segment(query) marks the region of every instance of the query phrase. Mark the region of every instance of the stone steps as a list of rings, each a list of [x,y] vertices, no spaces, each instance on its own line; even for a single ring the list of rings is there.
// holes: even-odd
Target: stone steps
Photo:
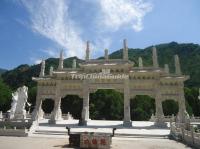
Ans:
[[[31,136],[44,137],[51,137],[49,136],[53,137],[66,138],[68,136],[67,131],[66,129],[66,131],[58,130],[35,130],[35,132],[33,132]],[[136,134],[130,133],[132,134],[122,133],[115,133],[115,137],[136,138],[168,138],[168,135],[154,134]],[[80,132],[75,132],[78,133],[82,133]]]

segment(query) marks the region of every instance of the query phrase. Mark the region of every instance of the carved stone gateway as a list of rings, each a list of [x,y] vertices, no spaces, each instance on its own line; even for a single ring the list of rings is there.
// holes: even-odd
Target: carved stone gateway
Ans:
[[[123,59],[109,59],[107,49],[105,52],[105,59],[90,59],[90,51],[89,42],[87,42],[86,51],[86,57],[85,61],[79,64],[80,68],[75,67],[75,60],[72,68],[63,68],[63,51],[61,51],[58,69],[53,71],[51,68],[50,75],[44,75],[45,65],[45,61],[42,62],[41,73],[40,77],[34,78],[32,79],[38,82],[36,104],[33,116],[33,120],[38,120],[41,115],[41,109],[42,101],[46,98],[50,98],[54,100],[54,109],[50,121],[54,123],[61,119],[61,111],[60,106],[61,98],[69,94],[78,95],[83,98],[83,107],[81,117],[80,124],[86,125],[90,117],[89,114],[89,94],[94,91],[98,89],[115,89],[123,93],[124,93],[124,126],[128,127],[132,125],[130,113],[130,99],[135,97],[137,95],[148,95],[155,98],[156,111],[155,114],[156,121],[156,125],[161,126],[165,125],[163,120],[164,116],[162,107],[162,103],[164,100],[171,99],[178,101],[179,106],[179,110],[178,114],[180,123],[185,121],[185,114],[186,110],[185,106],[184,87],[184,82],[190,77],[188,76],[182,75],[180,65],[179,59],[177,55],[175,57],[175,67],[176,73],[170,75],[168,65],[165,65],[165,68],[160,68],[157,58],[157,52],[156,47],[153,47],[152,53],[153,63],[153,67],[145,67],[142,62],[142,58],[139,58],[139,67],[135,66],[133,62],[128,60],[128,51],[127,42],[128,41],[124,40]]]

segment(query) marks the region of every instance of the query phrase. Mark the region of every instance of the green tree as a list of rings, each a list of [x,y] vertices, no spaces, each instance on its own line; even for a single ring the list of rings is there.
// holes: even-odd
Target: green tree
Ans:
[[[6,112],[6,111],[10,109],[11,105],[11,98],[12,100],[11,90],[5,83],[4,84],[1,78],[0,79],[0,111]]]
[[[166,100],[162,102],[163,112],[165,116],[171,116],[172,114],[177,115],[179,107],[178,106],[178,102],[177,102],[173,100]]]
[[[198,88],[185,88],[185,94],[186,102],[187,110],[190,111],[190,115],[192,110],[192,113],[196,116],[200,116],[200,100],[198,99],[199,93]]]
[[[123,118],[123,98],[122,94],[114,90],[110,89],[107,90],[101,89],[99,90],[98,90],[94,93],[90,94],[90,115],[92,119],[98,119],[115,120],[122,120]]]
[[[76,95],[67,95],[66,97],[62,98],[61,103],[61,105],[62,113],[66,113],[65,114],[69,112],[71,113],[74,118],[79,119],[81,118],[81,114],[83,102],[83,99]]]
[[[134,120],[138,121],[141,120],[149,120],[152,114],[153,112],[154,114],[155,108],[155,100],[152,98],[148,96],[144,95],[137,95],[133,100],[132,98],[130,102],[131,112],[131,119]]]

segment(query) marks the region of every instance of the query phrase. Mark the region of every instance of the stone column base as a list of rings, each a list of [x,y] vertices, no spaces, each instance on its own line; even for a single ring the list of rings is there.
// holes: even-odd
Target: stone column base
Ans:
[[[88,120],[79,120],[79,121],[78,125],[81,126],[87,126]]]
[[[123,121],[123,126],[126,127],[132,127],[132,121]]]
[[[15,113],[13,119],[26,119],[26,113],[24,112],[22,113]]]

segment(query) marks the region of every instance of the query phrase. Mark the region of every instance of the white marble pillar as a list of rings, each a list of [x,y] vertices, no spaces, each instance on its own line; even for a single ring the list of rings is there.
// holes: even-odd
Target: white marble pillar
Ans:
[[[38,95],[37,94],[36,100],[36,104],[34,109],[32,113],[32,120],[35,121],[39,121],[37,120],[41,119],[43,113],[41,113],[42,111],[42,106],[41,108],[42,104],[42,98]]]
[[[184,89],[183,88],[180,92],[178,102],[179,106],[178,119],[179,124],[180,123],[184,123],[185,121],[185,119],[188,113],[187,114],[185,103]]]
[[[87,123],[89,119],[89,89],[87,85],[86,84],[85,80],[83,81],[85,82],[84,85],[85,83],[83,90],[83,107],[81,116],[81,120],[80,124],[83,125],[87,125]]]
[[[165,73],[169,74],[169,65],[168,64],[164,64],[164,69]]]
[[[63,57],[64,53],[63,52],[65,51],[61,50],[60,53],[59,64],[58,69],[61,70],[63,69],[64,55]]]
[[[109,58],[108,53],[108,49],[105,49],[104,54],[105,61],[106,60],[110,59]]]
[[[72,68],[75,69],[76,69],[76,59],[73,59]]]
[[[128,60],[128,48],[127,41],[128,40],[124,39],[123,44],[124,44],[123,53],[123,60]]]
[[[2,111],[0,111],[0,119],[4,118],[3,117]]]
[[[152,53],[153,65],[154,68],[158,68],[159,67],[157,54],[157,50],[155,46],[154,46],[152,50]]]
[[[50,118],[49,123],[51,123],[55,124],[59,121],[62,120],[62,113],[60,105],[61,107],[61,87],[60,89],[61,85],[61,80],[57,80],[56,85],[56,89],[54,101],[54,108],[51,114],[51,120]]]
[[[143,67],[143,62],[142,57],[139,57],[138,60],[139,65],[138,63],[139,67],[140,68],[142,69]]]
[[[155,103],[156,107],[156,115],[155,113],[156,118],[155,125],[159,127],[166,127],[167,126],[165,122],[164,121],[164,115],[162,105],[162,101],[160,91],[156,91]]]
[[[125,79],[124,82],[124,117],[123,126],[126,127],[131,127],[132,125],[130,114],[130,92],[129,83],[129,79]]]
[[[54,70],[53,66],[51,66],[49,71],[49,75],[52,76],[53,76],[53,68]]]
[[[87,41],[86,46],[86,53],[85,60],[88,61],[89,61],[90,57],[90,46],[89,41]]]
[[[177,55],[174,56],[175,62],[175,72],[177,75],[181,75],[182,73],[181,74],[181,69],[180,65],[179,56]]]
[[[60,105],[61,107],[61,97],[56,97],[54,100],[54,108],[51,114],[51,118],[49,122],[50,123],[56,124],[58,121],[62,120],[62,113]]]
[[[45,75],[45,60],[42,60],[41,64],[41,68],[40,72],[39,77],[44,77]]]

